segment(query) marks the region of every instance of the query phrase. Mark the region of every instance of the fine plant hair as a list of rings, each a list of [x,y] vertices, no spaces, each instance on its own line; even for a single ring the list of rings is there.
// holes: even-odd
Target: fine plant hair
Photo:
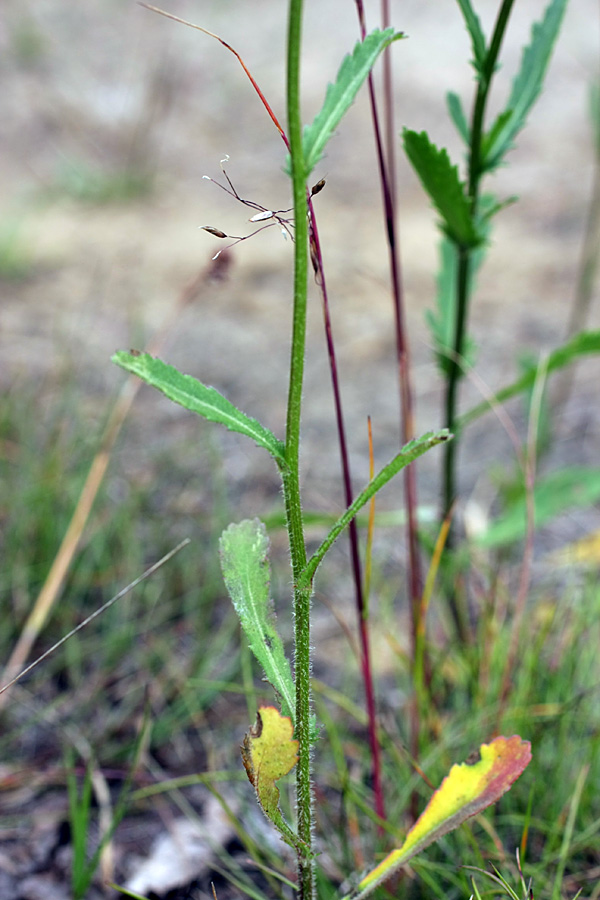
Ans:
[[[515,0],[500,0],[490,35],[484,33],[473,0],[456,0],[470,43],[475,80],[470,111],[456,92],[447,93],[448,113],[467,151],[461,167],[429,133],[395,125],[392,64],[403,52],[405,34],[392,25],[388,0],[382,0],[380,27],[370,28],[363,0],[355,0],[356,42],[343,59],[313,122],[304,124],[300,92],[303,59],[313,48],[303,38],[304,0],[287,0],[286,117],[282,124],[244,61],[244,54],[208,29],[143,3],[146,9],[199,31],[198,40],[217,40],[241,77],[242,88],[256,93],[283,154],[292,198],[271,209],[241,187],[225,157],[220,177],[208,180],[244,207],[251,225],[230,235],[215,224],[204,225],[203,239],[215,243],[214,267],[227,266],[233,249],[247,254],[258,234],[273,227],[283,232],[294,256],[286,420],[272,430],[218,390],[168,364],[161,335],[144,350],[118,351],[112,359],[130,375],[110,417],[61,548],[6,667],[0,694],[0,710],[11,686],[112,605],[128,588],[88,616],[26,669],[26,661],[61,592],[118,435],[142,381],[204,419],[250,440],[272,460],[283,499],[283,514],[236,520],[231,508],[211,526],[218,598],[224,584],[243,632],[244,688],[251,682],[250,653],[261,668],[267,687],[246,689],[249,720],[240,760],[259,806],[283,844],[261,857],[252,835],[239,837],[254,862],[263,866],[272,896],[290,896],[288,859],[294,859],[299,900],[361,900],[396,874],[393,893],[456,897],[471,887],[476,898],[488,880],[512,898],[538,896],[524,875],[533,867],[553,900],[560,897],[571,853],[580,863],[599,828],[585,786],[598,776],[598,725],[593,703],[595,651],[584,640],[599,627],[597,591],[576,609],[530,609],[535,529],[576,497],[585,479],[587,503],[600,497],[600,475],[573,467],[539,478],[549,380],[575,362],[600,352],[600,332],[582,330],[590,292],[576,302],[567,340],[539,360],[526,361],[514,382],[489,389],[474,370],[477,348],[468,328],[478,273],[486,263],[495,216],[518,198],[487,194],[487,176],[510,162],[510,153],[542,88],[567,3],[553,0],[533,26],[505,106],[492,119],[488,116]],[[371,427],[368,483],[356,492],[351,464],[349,417],[343,403],[330,290],[317,213],[326,183],[321,161],[360,89],[368,92],[388,265],[395,354],[390,380],[397,383],[399,445],[391,461],[376,471]],[[418,390],[411,364],[397,220],[402,194],[394,158],[404,151],[440,221],[438,294],[426,317],[444,398],[441,419],[420,436],[414,431]],[[404,486],[403,528],[406,539],[406,641],[397,638],[397,608],[388,644],[408,676],[399,716],[379,716],[372,642],[378,625],[369,602],[381,586],[370,578],[378,493],[401,472]],[[307,489],[300,476],[306,345],[308,296],[313,281],[322,307],[342,479],[343,513],[330,516],[305,509]],[[72,893],[83,899],[128,804],[195,783],[205,784],[226,805],[210,772],[134,788],[133,783],[151,728],[150,711],[124,759],[131,768],[94,854],[89,853],[97,767],[95,753],[82,754],[86,774],[79,780],[73,752],[65,753],[70,828],[73,832]],[[360,703],[312,677],[315,648],[312,598],[334,542],[347,537],[357,633],[356,670],[362,691]],[[494,413],[511,438],[516,464],[505,504],[476,547],[466,542],[455,519],[461,500],[457,478],[457,452],[468,452],[469,424]],[[270,530],[285,527],[291,569],[289,619],[281,630],[272,609]],[[441,466],[439,515],[426,523],[416,490],[419,458],[438,447]],[[518,780],[532,759],[545,772],[554,746],[555,800],[544,797],[544,812],[537,811],[531,777]],[[512,596],[501,579],[496,559],[523,542],[519,578]],[[513,789],[481,838],[463,825]],[[523,441],[504,408],[506,400],[525,398],[528,433]],[[482,401],[467,411],[460,410],[461,386],[467,377],[480,387]],[[223,654],[236,624],[231,611],[231,629],[221,628],[212,648],[196,647],[197,655]],[[435,600],[446,642],[440,651],[427,618]],[[173,316],[178,317],[205,281],[202,275],[181,294]],[[210,699],[239,674],[228,669],[218,685],[190,687]],[[353,778],[348,750],[361,742],[361,778]],[[247,876],[232,882],[255,899],[264,896]],[[342,813],[336,818],[327,799],[339,786]],[[170,709],[155,731],[169,732],[178,712]],[[589,283],[593,238],[588,236],[583,257]],[[569,754],[581,760],[569,794]],[[320,764],[325,757],[333,775],[322,791]],[[587,824],[583,838],[577,834],[576,817],[583,809]],[[307,539],[308,522],[319,528],[316,549]],[[289,653],[281,634],[293,630],[293,652]],[[381,92],[372,73],[381,64],[384,78]],[[213,673],[207,665],[196,679],[209,683]],[[463,588],[469,566],[476,587]],[[557,662],[568,637],[572,651]]]
[[[481,194],[482,178],[502,164],[540,91],[566,3],[552,0],[541,22],[535,25],[507,106],[486,131],[487,103],[514,0],[502,1],[489,43],[469,0],[458,1],[471,41],[478,86],[469,123],[456,93],[448,96],[449,113],[468,149],[466,183],[462,182],[446,151],[437,147],[425,132],[403,131],[404,149],[442,220],[445,268],[439,278],[445,294],[430,322],[446,387],[446,429],[414,438],[411,377],[404,317],[395,219],[397,206],[392,129],[389,53],[403,35],[391,27],[367,32],[363,4],[356,2],[361,40],[342,62],[335,82],[328,87],[323,107],[309,126],[303,128],[300,95],[303,0],[290,0],[288,10],[287,59],[287,125],[282,127],[238,52],[221,38],[217,38],[241,63],[288,151],[286,169],[291,181],[293,215],[242,199],[224,168],[225,185],[217,185],[257,212],[250,218],[257,232],[276,223],[294,240],[293,310],[285,438],[281,438],[237,408],[218,391],[140,351],[116,353],[114,361],[187,408],[249,438],[271,455],[281,478],[293,582],[294,656],[292,669],[270,610],[269,545],[266,530],[258,518],[231,525],[221,537],[221,561],[225,582],[251,648],[278,696],[281,709],[261,707],[244,741],[243,761],[261,807],[286,842],[296,849],[300,900],[316,897],[313,792],[313,744],[318,752],[319,727],[312,710],[311,665],[311,599],[316,572],[336,538],[348,528],[361,643],[361,662],[369,726],[376,814],[382,824],[385,818],[366,607],[355,516],[394,475],[405,469],[413,659],[417,701],[413,708],[411,750],[417,760],[426,664],[422,636],[427,605],[422,593],[416,523],[415,460],[437,444],[446,444],[443,483],[442,530],[436,557],[438,564],[445,539],[452,546],[451,514],[456,495],[454,432],[459,430],[457,411],[458,386],[468,351],[468,311],[476,269],[482,262],[491,220],[507,203]],[[327,144],[364,81],[368,80],[387,233],[395,319],[404,447],[357,496],[353,498],[347,445],[325,271],[313,198],[325,185],[313,175]],[[322,298],[347,508],[311,556],[307,554],[299,471],[309,260]],[[364,896],[420,850],[501,795],[479,788],[471,803],[453,800],[440,819],[429,806],[405,842],[353,888],[352,897]],[[511,765],[501,778],[503,794],[529,762],[529,745],[515,735],[502,752]],[[280,809],[276,781],[296,766],[296,828],[288,823]],[[475,777],[468,767],[487,766],[500,750],[494,741],[462,769],[455,767],[436,796],[443,806],[454,779]],[[371,70],[381,53],[388,59],[384,105],[387,136],[384,142]],[[468,639],[464,616],[451,592],[448,601],[462,640]],[[213,225],[204,227],[215,238],[238,244],[253,235],[231,236]],[[383,20],[388,25],[389,11],[384,3]]]

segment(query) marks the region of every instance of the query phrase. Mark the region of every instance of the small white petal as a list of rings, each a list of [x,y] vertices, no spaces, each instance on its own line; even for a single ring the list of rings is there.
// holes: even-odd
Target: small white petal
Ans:
[[[274,216],[274,212],[269,210],[265,210],[256,214],[249,219],[250,222],[257,222],[261,221],[266,220]]]

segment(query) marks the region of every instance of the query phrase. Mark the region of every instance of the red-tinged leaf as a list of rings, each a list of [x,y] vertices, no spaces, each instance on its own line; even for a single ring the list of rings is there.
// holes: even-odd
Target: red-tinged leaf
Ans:
[[[475,759],[454,765],[407,836],[403,846],[393,851],[360,882],[353,898],[363,897],[423,849],[499,799],[522,773],[531,759],[530,744],[516,735],[509,738],[498,737],[489,744],[482,744]]]

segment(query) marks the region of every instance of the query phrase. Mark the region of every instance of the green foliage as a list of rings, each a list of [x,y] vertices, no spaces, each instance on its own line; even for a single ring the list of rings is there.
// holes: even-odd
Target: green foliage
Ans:
[[[368,34],[363,41],[358,41],[351,55],[347,54],[341,65],[334,83],[328,85],[323,106],[311,124],[304,129],[302,144],[306,179],[322,157],[326,145],[334,133],[346,111],[350,108],[360,88],[368,76],[380,53],[393,42],[402,38],[403,34],[391,28],[381,31],[377,29]]]
[[[66,196],[83,204],[97,205],[126,203],[150,195],[153,187],[153,177],[146,167],[138,163],[136,167],[123,167],[114,171],[105,171],[76,160],[68,160],[58,169],[54,182],[44,193],[50,200]]]
[[[455,339],[456,305],[457,254],[455,244],[446,236],[442,236],[439,245],[439,264],[437,280],[436,311],[427,310],[425,314],[426,321],[430,329],[434,344],[434,348],[437,364],[442,372],[448,374],[452,357]],[[466,339],[463,355],[469,366],[473,365],[475,360],[475,342],[470,338]]]
[[[499,404],[530,389],[534,384],[541,372],[547,375],[575,361],[578,357],[586,355],[595,355],[600,353],[600,331],[594,330],[579,333],[540,361],[537,367],[528,369],[526,373],[514,382],[496,392],[492,403]],[[457,430],[461,429],[490,409],[490,402],[486,400],[473,408],[462,416],[457,423]]]
[[[3,222],[0,226],[0,279],[17,281],[25,278],[33,271],[33,256],[22,232],[22,221],[18,219],[11,219]]]
[[[561,513],[574,508],[582,509],[596,504],[600,496],[600,470],[595,468],[576,466],[561,469],[538,479],[534,488],[535,523],[537,529]],[[478,545],[485,547],[500,547],[525,537],[527,520],[525,491],[522,487],[517,496],[513,498],[505,511],[494,519],[487,530],[477,540]]]
[[[281,467],[285,465],[284,445],[266,428],[256,420],[245,415],[214,388],[206,386],[191,376],[183,374],[173,367],[145,353],[131,353],[120,351],[113,356],[113,361],[126,370],[142,378],[145,382],[161,391],[171,400],[208,420],[224,425],[229,429],[249,437],[271,454]]]
[[[558,34],[567,4],[567,0],[552,0],[540,22],[533,25],[530,44],[524,48],[519,71],[514,79],[510,96],[505,110],[499,114],[484,140],[482,158],[482,168],[487,171],[491,171],[499,166],[507,152],[513,147],[515,138],[525,125],[527,117],[542,89],[545,75]]]
[[[132,768],[124,781],[116,804],[112,812],[110,824],[96,843],[95,851],[91,855],[89,849],[92,803],[93,770],[91,760],[87,763],[81,791],[79,791],[74,764],[74,755],[71,749],[67,749],[67,785],[69,801],[69,810],[73,848],[72,879],[73,900],[83,900],[98,868],[104,850],[127,811],[133,772],[138,762],[144,738],[144,729],[142,728],[132,746]]]
[[[471,38],[473,55],[473,64],[476,71],[479,75],[483,71],[487,55],[486,50],[486,43],[484,34],[482,30],[480,21],[473,8],[470,0],[457,0],[461,10],[467,30]]]
[[[467,120],[459,95],[454,92],[448,92],[446,96],[447,107],[450,116],[459,134],[468,148],[470,136],[469,126]]]
[[[471,205],[463,184],[460,180],[457,166],[453,166],[445,149],[440,149],[431,142],[426,132],[418,133],[405,128],[403,132],[404,149],[413,167],[430,199],[442,218],[442,227],[450,239],[461,247],[475,247],[481,242],[482,236],[477,230],[472,216]]]
[[[329,549],[366,503],[388,482],[401,470],[438,444],[447,442],[453,438],[445,428],[437,432],[430,432],[406,444],[398,454],[376,474],[366,487],[359,493],[353,502],[339,518],[319,547],[313,554],[302,573],[300,581],[302,585],[310,584],[318,567]]]
[[[600,157],[600,83],[597,81],[591,84],[589,94],[589,101],[590,119],[593,130],[595,153],[596,157]]]
[[[265,527],[257,518],[230,525],[223,533],[220,540],[221,564],[225,583],[252,652],[264,670],[265,676],[277,692],[284,715],[289,717],[295,724],[295,691],[290,664],[275,625],[275,618],[270,592],[269,542]]]
[[[74,770],[74,756],[71,752],[67,760],[67,781],[71,830],[73,851],[72,872],[72,888],[74,900],[80,900],[84,897],[93,876],[93,872],[88,865],[87,857],[92,797],[92,774],[90,766],[86,767],[81,793],[78,788],[76,776]]]
[[[417,740],[419,769],[436,785],[454,759],[461,759],[490,732],[522,730],[534,742],[533,779],[517,784],[514,802],[487,816],[485,829],[477,822],[439,840],[425,860],[412,863],[432,896],[468,897],[468,876],[456,865],[470,859],[485,867],[528,837],[536,900],[558,897],[565,871],[586,872],[600,854],[596,788],[600,781],[600,725],[597,700],[600,607],[597,586],[591,579],[585,591],[569,586],[560,602],[548,587],[533,592],[518,635],[519,651],[506,704],[499,700],[505,664],[513,638],[508,576],[476,548],[470,548],[469,565],[477,568],[477,590],[472,590],[473,622],[466,641],[457,641],[433,595],[436,628],[426,635],[428,676]],[[222,598],[211,552],[200,551],[201,561],[160,576],[124,610],[113,609],[99,629],[71,641],[64,658],[51,661],[42,679],[30,683],[32,699],[39,691],[41,725],[56,674],[65,684],[70,716],[78,715],[102,757],[98,767],[122,764],[148,683],[152,684],[153,724],[149,744],[154,749],[209,746],[205,757],[212,761],[215,747],[228,747],[233,716],[205,715],[224,691],[251,704],[263,689],[239,684],[235,618]],[[317,878],[320,898],[340,896],[330,874],[350,871],[359,859],[381,852],[376,826],[384,828],[386,848],[399,845],[410,801],[429,792],[404,748],[412,748],[409,715],[387,715],[380,720],[389,820],[381,825],[372,810],[369,749],[363,735],[364,713],[353,699],[360,691],[352,653],[333,655],[326,676],[338,686],[317,684],[320,711],[328,726],[328,743],[318,760],[319,824],[326,850]],[[12,566],[3,574],[3,653],[28,600],[42,579],[77,491],[83,456],[89,455],[89,428],[71,435],[73,412],[66,402],[43,443],[25,439],[12,420],[2,432],[2,533]],[[299,441],[299,400],[296,423],[290,415],[285,444],[214,390],[149,356],[119,353],[114,360],[190,410],[251,438],[275,458],[285,482],[286,511],[279,520],[301,524],[289,537],[294,566],[302,562],[307,522],[327,536],[305,564],[294,570],[294,611],[308,610],[313,576],[331,545],[375,493],[407,464],[450,436],[447,431],[430,433],[407,445],[367,486],[340,518],[325,509],[311,517],[301,510],[297,465],[291,490],[289,445]],[[465,188],[446,151],[435,146],[426,135],[406,131],[407,153],[442,219],[441,267],[437,310],[428,316],[440,367],[448,377],[459,311],[457,251],[468,250],[467,292],[472,295],[476,273],[486,251],[486,227],[501,205]],[[272,616],[267,532],[258,519],[230,526],[220,538],[224,580],[252,650],[280,698],[285,715],[296,724],[296,693],[304,695],[310,711],[310,636],[308,625],[296,635],[304,656],[297,655],[294,677]],[[146,490],[128,485],[128,498],[111,517],[111,534],[99,527],[109,515],[104,506],[72,574],[71,589],[52,626],[63,630],[127,568],[140,569],[146,552],[164,540],[165,508],[155,482],[189,476],[189,465],[173,474],[173,457],[151,466],[160,473]],[[555,1],[534,31],[507,107],[495,120],[483,142],[483,166],[490,170],[510,147],[539,91],[562,13]],[[307,174],[318,160],[381,49],[401,36],[391,30],[373,33],[346,58],[317,118],[304,133],[303,152]],[[292,803],[274,782],[295,764],[298,740],[315,742],[315,718],[306,715],[304,734],[292,736],[290,728],[263,748],[258,722],[247,740],[248,764],[260,801],[275,821]],[[88,837],[93,816],[91,764],[79,780],[69,760],[67,777],[73,840],[73,896],[83,897],[100,857],[88,858]],[[540,479],[534,491],[539,524],[573,505],[583,508],[600,498],[600,471],[569,468]],[[386,558],[376,576],[381,621],[372,616],[373,637],[393,659],[393,676],[399,697],[410,698],[415,678],[399,639],[397,610],[390,607],[398,586]],[[530,390],[546,374],[600,349],[600,332],[587,332],[575,337],[496,395],[497,403]],[[525,499],[520,487],[481,543],[486,550],[524,535]],[[200,782],[216,792],[219,781],[234,781],[239,773],[222,769],[146,786],[136,793],[140,803],[157,793],[178,792]],[[216,499],[203,497],[203,514],[193,526],[198,547],[212,547],[227,517]],[[475,70],[481,75],[490,54],[471,0],[458,0],[471,39]],[[254,861],[283,883],[289,874],[289,859],[265,846]],[[469,144],[473,136],[459,97],[450,92],[447,107],[460,136]],[[267,893],[239,869],[230,876],[239,891],[260,900]],[[2,734],[3,757],[19,757],[19,726]],[[303,861],[313,855],[305,843],[278,822]],[[310,820],[310,770],[297,809]],[[415,894],[414,880],[406,878],[394,888],[399,899]],[[457,421],[460,428],[490,408],[486,401]],[[31,425],[33,402],[17,417],[19,428]],[[208,465],[211,485],[218,479],[219,461],[213,454]],[[461,353],[472,362],[473,344],[464,336]],[[294,678],[301,668],[308,677],[297,693]],[[28,452],[18,480],[14,458]],[[304,348],[298,343],[293,361],[301,366]],[[306,256],[306,242],[298,241],[297,257]],[[295,375],[298,398],[302,395],[301,377]],[[194,477],[200,478],[195,446]],[[14,524],[4,513],[16,509]],[[279,884],[268,896],[282,896]],[[506,890],[509,877],[495,882]],[[503,858],[509,875],[515,865]]]

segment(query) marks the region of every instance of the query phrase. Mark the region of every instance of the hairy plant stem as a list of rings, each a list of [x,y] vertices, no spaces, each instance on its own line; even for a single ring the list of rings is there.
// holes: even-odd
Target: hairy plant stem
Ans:
[[[308,274],[308,233],[305,171],[303,158],[300,101],[300,65],[303,0],[290,0],[287,47],[287,99],[288,135],[291,158],[295,228],[293,321],[286,431],[286,469],[283,474],[283,486],[294,586],[296,721],[295,737],[298,741],[298,761],[296,769],[298,836],[310,852],[298,851],[298,887],[300,900],[315,900],[315,884],[312,845],[313,822],[310,747],[310,604],[312,585],[298,587],[299,576],[307,563],[300,496],[299,471],[299,447],[305,346]]]
[[[490,44],[479,80],[471,120],[467,186],[471,209],[471,216],[474,222],[478,212],[480,185],[483,173],[481,154],[485,114],[490,88],[502,42],[514,0],[503,0],[498,15]],[[469,276],[474,248],[457,246],[458,259],[457,278],[457,300],[453,352],[446,385],[445,416],[445,424],[453,434],[456,424],[458,401],[458,386],[462,373],[462,354],[468,319],[471,280]],[[443,464],[443,498],[442,521],[448,514],[456,496],[456,457],[459,441],[455,439],[446,446]],[[452,545],[452,530],[448,536],[448,546]]]

